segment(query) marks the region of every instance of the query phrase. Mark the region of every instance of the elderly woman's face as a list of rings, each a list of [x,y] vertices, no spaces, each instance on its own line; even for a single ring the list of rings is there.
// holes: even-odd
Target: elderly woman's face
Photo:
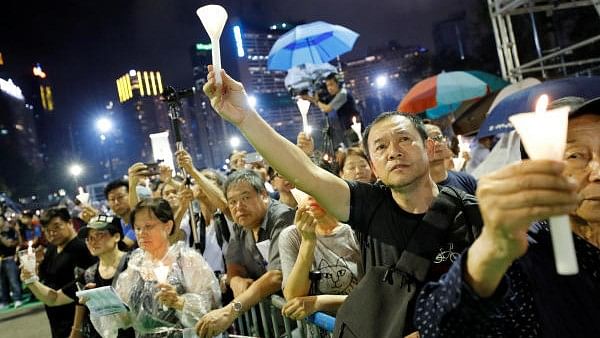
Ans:
[[[161,221],[148,209],[142,209],[136,213],[134,228],[139,247],[146,251],[152,253],[156,250],[162,248],[166,245],[168,246],[168,237],[173,225],[171,221],[165,223]]]
[[[360,156],[356,155],[348,155],[344,163],[341,173],[341,178],[348,180],[355,180],[360,182],[369,183],[373,180],[372,172],[369,164],[366,159]]]
[[[566,167],[565,174],[569,177],[573,178],[578,184],[578,191],[581,201],[575,213],[575,214],[589,223],[600,223],[600,115],[583,115],[569,120],[567,143],[565,154]]]

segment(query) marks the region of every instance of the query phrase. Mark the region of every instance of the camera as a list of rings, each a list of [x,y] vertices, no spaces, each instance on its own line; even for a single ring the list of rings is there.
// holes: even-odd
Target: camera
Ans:
[[[330,102],[333,97],[328,93],[325,82],[325,76],[319,76],[319,77],[311,81],[311,83],[296,87],[288,86],[288,91],[291,97],[294,98],[298,96],[305,95],[313,96],[316,95],[320,101],[326,103]]]
[[[156,161],[158,162],[154,162],[144,163],[144,164],[147,168],[147,172],[146,176],[151,176],[160,175],[160,170],[159,165],[164,161],[160,160]]]

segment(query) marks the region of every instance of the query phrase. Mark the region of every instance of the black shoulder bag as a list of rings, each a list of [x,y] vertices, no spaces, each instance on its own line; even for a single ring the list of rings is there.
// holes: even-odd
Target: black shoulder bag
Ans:
[[[347,338],[352,337],[369,338],[374,337],[402,337],[406,328],[413,325],[405,325],[414,311],[409,307],[414,307],[413,301],[424,283],[433,259],[439,247],[454,233],[459,229],[459,236],[463,237],[465,232],[469,233],[468,238],[472,241],[476,233],[472,230],[473,224],[465,224],[472,220],[472,211],[466,211],[464,201],[466,193],[454,189],[443,188],[423,218],[397,262],[389,267],[377,266],[370,269],[355,288],[337,312],[334,336]],[[463,210],[462,217],[457,217]],[[478,225],[482,222],[475,220]],[[470,207],[477,208],[477,204]]]

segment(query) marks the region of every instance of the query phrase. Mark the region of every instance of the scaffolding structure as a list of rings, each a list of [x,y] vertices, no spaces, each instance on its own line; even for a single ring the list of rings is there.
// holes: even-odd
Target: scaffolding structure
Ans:
[[[513,83],[523,79],[525,74],[541,72],[543,77],[547,76],[544,71],[559,68],[566,69],[572,67],[589,66],[593,68],[596,64],[600,65],[600,56],[582,58],[565,62],[563,57],[577,49],[600,41],[600,35],[596,35],[568,46],[559,48],[546,55],[542,55],[534,14],[538,12],[551,12],[582,7],[589,7],[596,10],[600,21],[600,0],[487,0],[489,12],[493,28],[502,75],[504,79]],[[538,58],[522,64],[518,54],[517,43],[511,17],[520,15],[529,15],[531,20],[535,46],[537,50]]]

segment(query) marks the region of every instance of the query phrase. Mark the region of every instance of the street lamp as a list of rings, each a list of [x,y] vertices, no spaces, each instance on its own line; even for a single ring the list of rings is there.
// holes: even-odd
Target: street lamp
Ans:
[[[379,75],[376,79],[375,83],[376,83],[377,88],[381,89],[387,85],[387,76],[383,75]]]
[[[74,163],[70,165],[68,169],[69,173],[72,175],[75,182],[76,189],[79,185],[78,178],[83,172],[83,166],[77,163]]]
[[[241,143],[241,141],[238,136],[234,136],[230,138],[230,144],[231,146],[234,150],[238,148]]]
[[[112,121],[106,117],[100,117],[96,122],[96,127],[101,134],[101,135],[105,135],[106,134],[112,130]]]

